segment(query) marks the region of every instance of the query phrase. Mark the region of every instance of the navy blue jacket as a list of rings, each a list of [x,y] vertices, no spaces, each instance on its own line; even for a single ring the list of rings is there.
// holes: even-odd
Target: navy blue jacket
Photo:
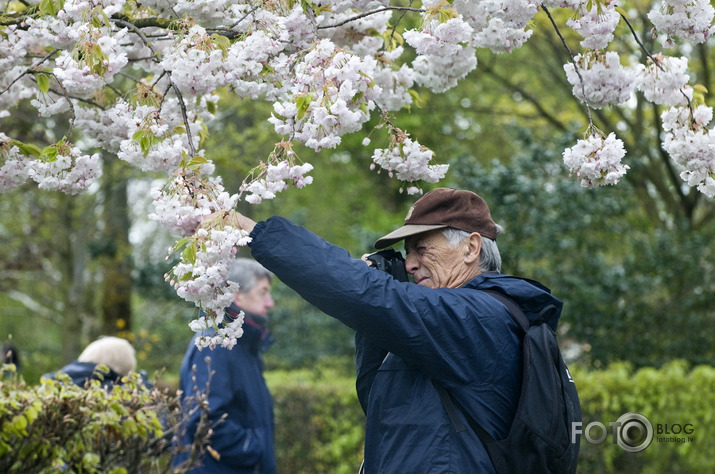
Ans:
[[[74,383],[80,387],[85,388],[88,381],[95,380],[100,380],[102,386],[111,387],[115,384],[121,381],[122,376],[110,368],[106,370],[100,370],[98,364],[91,362],[80,362],[75,360],[65,366],[57,372],[49,373],[42,376],[46,378],[55,379],[59,373],[67,374]]]
[[[279,216],[258,223],[251,233],[253,257],[309,302],[356,331],[357,388],[360,401],[366,413],[365,468],[366,474],[451,473],[486,473],[495,472],[479,438],[469,429],[457,434],[434,387],[433,381],[445,386],[459,403],[496,439],[505,438],[514,416],[521,382],[520,339],[517,328],[503,304],[479,289],[498,289],[515,299],[528,317],[534,317],[547,304],[554,304],[558,310],[550,324],[556,326],[562,304],[541,284],[502,274],[482,274],[458,289],[434,289],[396,280],[386,273],[371,268],[346,252]]]
[[[180,388],[183,392],[183,402],[191,409],[197,389],[206,392],[210,372],[214,372],[208,385],[209,421],[213,426],[223,415],[227,415],[223,421],[215,425],[209,445],[221,455],[218,461],[207,453],[201,460],[201,466],[188,472],[217,474],[226,473],[238,473],[273,474],[277,471],[274,444],[274,424],[273,401],[263,376],[264,365],[261,355],[273,341],[268,332],[254,323],[247,313],[243,326],[244,333],[231,350],[219,347],[199,351],[192,339],[186,352],[180,371]],[[198,410],[189,422],[183,442],[189,445],[200,416]],[[173,461],[175,466],[187,459],[187,455],[179,455]],[[236,314],[241,310],[233,304],[228,309]],[[210,365],[205,361],[210,356]]]

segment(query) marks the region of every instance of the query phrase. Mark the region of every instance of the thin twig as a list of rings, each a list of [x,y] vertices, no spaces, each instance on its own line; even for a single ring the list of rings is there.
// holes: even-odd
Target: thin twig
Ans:
[[[653,63],[657,67],[661,70],[665,72],[665,70],[658,60],[653,56],[645,46],[637,34],[635,30],[629,20],[621,13],[621,17],[625,21],[631,32],[635,40],[639,46]],[[694,124],[695,123],[693,107],[690,99],[687,95],[682,88],[680,90],[681,94],[685,97],[690,113],[691,122]]]
[[[580,69],[571,50],[566,42],[548,8],[542,5],[542,8],[551,22],[557,34],[561,40],[563,45],[568,53],[572,63],[574,64],[575,70],[579,78],[583,93],[585,99],[585,82],[581,74]],[[592,118],[591,109],[589,105],[584,102],[587,112],[588,119],[590,128],[594,127]]]
[[[406,7],[390,6],[371,11],[362,13],[338,23],[330,25],[319,26],[318,29],[326,29],[339,27],[351,22],[368,16],[386,11],[394,10],[399,11],[410,11],[414,12],[421,13],[425,12],[427,10],[411,7]]]

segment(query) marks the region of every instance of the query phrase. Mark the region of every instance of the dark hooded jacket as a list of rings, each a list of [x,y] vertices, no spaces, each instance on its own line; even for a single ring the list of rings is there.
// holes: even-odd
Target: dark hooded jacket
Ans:
[[[43,375],[44,378],[56,379],[60,373],[67,375],[71,379],[73,383],[80,387],[85,388],[87,383],[92,380],[99,380],[102,386],[107,387],[111,387],[115,384],[120,384],[122,376],[110,368],[104,368],[93,362],[85,362],[73,361],[62,368],[59,371]]]
[[[547,305],[552,304],[558,308],[549,324],[556,327],[562,304],[541,284],[502,274],[481,274],[457,289],[434,289],[396,280],[386,273],[372,269],[359,259],[351,258],[346,251],[279,217],[273,217],[257,224],[252,233],[251,251],[255,259],[312,304],[356,331],[357,392],[366,415],[365,470],[366,474],[451,473],[490,473],[494,469],[478,436],[470,430],[456,432],[433,384],[442,384],[471,416],[497,440],[507,436],[516,409],[521,382],[520,335],[505,306],[493,297],[478,290],[491,289],[503,292],[515,300],[527,316],[533,318]]]
[[[218,460],[207,453],[201,460],[201,466],[188,472],[195,473],[274,474],[276,470],[276,461],[274,449],[274,424],[273,401],[263,375],[264,365],[261,354],[266,351],[274,340],[265,327],[265,318],[246,313],[243,326],[243,334],[231,350],[217,346],[214,350],[206,349],[199,351],[192,339],[185,355],[180,371],[180,388],[185,405],[190,409],[195,404],[196,390],[206,392],[208,383],[209,424],[214,425],[209,444],[221,456]],[[200,415],[197,410],[190,419],[183,442],[184,446],[191,444]],[[233,303],[227,310],[227,317],[238,314],[241,310]],[[186,460],[187,455],[179,455],[172,462],[177,465]],[[224,414],[226,419],[217,423]]]

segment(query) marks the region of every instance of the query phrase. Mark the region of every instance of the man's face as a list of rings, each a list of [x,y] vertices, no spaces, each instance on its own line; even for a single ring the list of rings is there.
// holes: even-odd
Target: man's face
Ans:
[[[234,303],[245,311],[261,316],[266,316],[269,309],[275,305],[270,291],[271,287],[270,281],[266,278],[260,278],[256,281],[256,285],[248,292],[239,291],[235,292]]]
[[[441,230],[435,230],[409,237],[405,241],[405,248],[406,252],[405,265],[406,271],[412,275],[415,283],[432,288],[440,288],[445,287],[456,288],[463,283],[463,252],[460,246],[456,248],[450,247]]]

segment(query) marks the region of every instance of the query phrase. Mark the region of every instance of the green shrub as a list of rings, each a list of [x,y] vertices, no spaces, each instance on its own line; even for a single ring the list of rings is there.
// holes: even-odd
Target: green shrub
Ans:
[[[620,472],[669,473],[698,473],[715,472],[715,426],[712,421],[715,411],[715,369],[710,366],[699,366],[689,369],[684,361],[674,361],[659,369],[649,368],[633,369],[630,365],[621,363],[610,366],[607,370],[572,370],[579,391],[582,408],[584,428],[591,422],[600,422],[608,428],[608,437],[602,444],[593,444],[582,436],[579,472],[585,473]],[[647,417],[653,427],[654,435],[652,442],[646,449],[636,453],[627,452],[613,442],[613,429],[608,425],[629,412],[639,413]],[[596,427],[591,438],[598,438],[602,431]],[[689,423],[693,433],[688,434],[681,432]],[[673,430],[680,433],[673,436]]]
[[[302,370],[273,372],[266,373],[266,379],[274,398],[276,423],[276,451],[279,473],[306,474],[354,474],[361,464],[364,438],[364,416],[356,395],[354,378],[339,375],[334,371],[313,372]]]
[[[71,384],[53,381],[29,388],[14,375],[0,381],[0,472],[47,473],[61,470],[67,472],[136,472],[151,473],[170,472],[170,438],[182,430],[182,421],[186,416],[178,407],[176,396],[156,389],[142,391],[133,380],[108,392],[95,385],[82,389]],[[605,370],[589,370],[572,366],[572,373],[578,386],[582,407],[584,428],[594,421],[608,428],[608,436],[602,444],[593,444],[582,436],[579,473],[698,473],[715,472],[715,424],[715,368],[707,366],[688,367],[685,362],[673,362],[658,369],[648,368],[634,369],[628,364],[616,364]],[[277,472],[296,474],[353,474],[361,464],[364,440],[364,417],[356,396],[353,376],[345,376],[333,368],[321,371],[273,371],[265,374],[275,401]],[[654,439],[646,449],[635,453],[627,452],[613,442],[611,423],[630,412],[641,413],[649,419],[654,429]],[[206,426],[201,426],[191,461],[206,450]],[[688,425],[694,430],[690,434],[668,435],[663,431]],[[198,402],[196,410],[205,408],[205,404]],[[601,432],[597,429],[591,437],[598,437]]]
[[[184,448],[172,447],[172,437],[183,429],[186,414],[180,409],[177,397],[165,391],[144,386],[138,374],[123,379],[123,384],[106,389],[96,379],[83,388],[75,385],[67,376],[59,375],[57,380],[44,379],[40,385],[28,386],[20,377],[11,374],[14,369],[13,365],[3,365],[3,377],[0,381],[0,472],[15,473],[136,473],[185,472],[197,456],[193,455],[187,465],[175,470],[171,466],[171,456],[180,449],[193,449],[197,455],[203,451],[207,441],[206,436],[197,436],[195,446]]]
[[[593,422],[600,422],[609,430],[607,440],[600,444],[592,444],[582,435],[579,473],[698,473],[715,472],[715,427],[713,420],[715,413],[715,368],[708,366],[690,368],[682,361],[668,364],[659,369],[649,368],[633,369],[629,364],[616,364],[605,370],[593,370],[573,367],[572,372],[578,387],[582,406],[584,427]],[[333,373],[297,372],[268,372],[267,380],[274,395],[276,416],[276,444],[279,472],[302,473],[355,473],[361,459],[364,437],[364,418],[355,393],[353,377],[340,377]],[[635,453],[627,452],[613,442],[611,423],[630,411],[644,414],[654,426],[654,440],[645,450]],[[664,430],[666,425],[670,426],[692,424],[691,442],[681,434],[680,442],[664,441],[672,437],[657,433],[658,425]],[[595,438],[602,432],[595,430],[590,437]]]

